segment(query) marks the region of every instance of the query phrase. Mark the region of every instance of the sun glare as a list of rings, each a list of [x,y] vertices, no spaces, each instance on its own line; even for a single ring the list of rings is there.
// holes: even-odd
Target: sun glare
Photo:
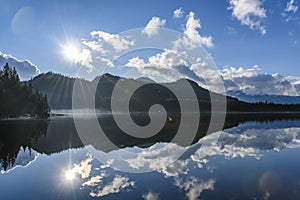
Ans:
[[[74,180],[75,176],[75,174],[73,170],[68,170],[67,172],[66,170],[65,177],[66,179],[72,181],[70,180]]]
[[[62,45],[62,52],[65,58],[71,61],[75,61],[79,57],[80,53],[80,50],[75,44],[69,43],[65,45]]]

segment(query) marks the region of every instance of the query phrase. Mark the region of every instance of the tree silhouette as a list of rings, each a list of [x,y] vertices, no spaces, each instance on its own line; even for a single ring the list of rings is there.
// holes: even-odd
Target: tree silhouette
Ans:
[[[41,117],[47,117],[50,111],[47,98],[37,91],[33,89],[31,81],[27,84],[25,81],[25,83],[21,83],[16,69],[10,67],[7,62],[6,64],[0,72],[0,118],[7,117],[18,117],[23,115],[27,115]]]

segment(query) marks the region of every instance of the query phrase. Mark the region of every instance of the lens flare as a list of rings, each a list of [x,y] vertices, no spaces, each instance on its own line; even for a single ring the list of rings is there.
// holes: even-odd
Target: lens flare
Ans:
[[[67,172],[66,170],[65,177],[66,179],[70,181],[73,180],[74,180],[75,176],[75,174],[73,170],[68,170]]]
[[[75,44],[71,43],[67,43],[69,44],[61,45],[62,51],[63,56],[67,59],[71,61],[76,61],[80,56],[80,48]]]

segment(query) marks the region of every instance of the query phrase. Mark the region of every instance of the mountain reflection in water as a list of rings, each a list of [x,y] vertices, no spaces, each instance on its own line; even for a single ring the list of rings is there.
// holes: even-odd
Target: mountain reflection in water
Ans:
[[[40,158],[54,157],[52,159],[74,159],[69,166],[65,167],[66,181],[73,181],[72,192],[82,198],[104,197],[108,199],[120,198],[143,199],[168,199],[173,198],[186,199],[233,199],[267,198],[274,199],[294,199],[300,196],[300,189],[298,185],[300,177],[299,163],[297,159],[300,152],[300,122],[297,116],[289,117],[284,116],[242,115],[235,114],[227,118],[223,130],[215,130],[211,133],[207,133],[209,117],[202,117],[196,138],[190,146],[173,143],[167,149],[161,148],[161,144],[171,141],[174,135],[169,133],[176,132],[176,124],[167,125],[161,134],[155,137],[141,140],[124,136],[118,137],[120,129],[112,125],[111,120],[107,115],[101,116],[104,128],[112,136],[112,140],[119,148],[137,152],[136,158],[125,159],[129,167],[138,169],[144,167],[151,168],[154,172],[143,174],[133,174],[115,171],[111,167],[114,162],[113,158],[105,163],[101,163],[82,147],[88,145],[110,156],[123,153],[117,148],[112,149],[100,144],[95,143],[91,140],[89,144],[83,144],[78,136],[73,119],[69,117],[55,117],[49,121],[39,120],[0,121],[1,132],[0,139],[0,157],[2,168],[1,173],[15,174],[13,170],[19,167],[25,167],[39,160],[39,156],[44,155]],[[165,161],[173,155],[165,153],[179,151],[185,152],[180,158],[170,165],[165,165]],[[71,193],[60,196],[50,196],[54,198],[70,198]],[[34,172],[24,168],[24,173],[32,174],[45,172]],[[46,191],[42,190],[34,197],[41,197]],[[44,177],[54,177],[50,170]],[[55,161],[58,166],[63,161]],[[77,154],[81,154],[80,158],[75,158]],[[282,186],[287,184],[289,188]],[[44,188],[42,182],[40,187]],[[0,176],[0,186],[2,181]]]
[[[11,165],[13,165],[19,152],[20,148],[30,150],[32,149],[37,152],[49,155],[73,148],[80,148],[92,144],[95,149],[105,152],[108,152],[116,149],[105,148],[108,146],[102,144],[96,143],[91,139],[90,143],[83,144],[78,134],[72,117],[58,117],[51,120],[14,120],[0,121],[1,134],[0,135],[0,159],[2,167],[4,170]],[[174,117],[177,121],[165,125],[163,129],[158,134],[153,137],[144,139],[131,137],[118,128],[112,118],[111,114],[107,114],[99,117],[99,121],[105,133],[114,144],[120,148],[131,147],[135,146],[145,148],[160,142],[170,142],[173,138],[178,128],[178,117]],[[270,122],[287,118],[285,115],[270,115],[240,115],[236,114],[231,116],[226,119],[223,129],[227,129],[236,126],[246,121],[266,122]],[[195,143],[201,138],[211,133],[207,132],[210,120],[210,116],[202,116],[199,125],[198,131],[193,143]],[[139,121],[141,122],[149,120],[146,115],[140,115]],[[289,114],[288,118],[297,119],[297,115],[291,117]],[[213,130],[215,132],[222,130]]]

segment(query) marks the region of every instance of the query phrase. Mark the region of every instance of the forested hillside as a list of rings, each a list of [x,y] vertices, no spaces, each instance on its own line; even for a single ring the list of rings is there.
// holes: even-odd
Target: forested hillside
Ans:
[[[31,81],[27,82],[20,82],[19,77],[15,68],[11,68],[7,63],[4,67],[0,72],[0,118],[17,117],[25,115],[28,116],[47,117],[50,111],[48,104],[47,96],[39,92],[33,88]]]

